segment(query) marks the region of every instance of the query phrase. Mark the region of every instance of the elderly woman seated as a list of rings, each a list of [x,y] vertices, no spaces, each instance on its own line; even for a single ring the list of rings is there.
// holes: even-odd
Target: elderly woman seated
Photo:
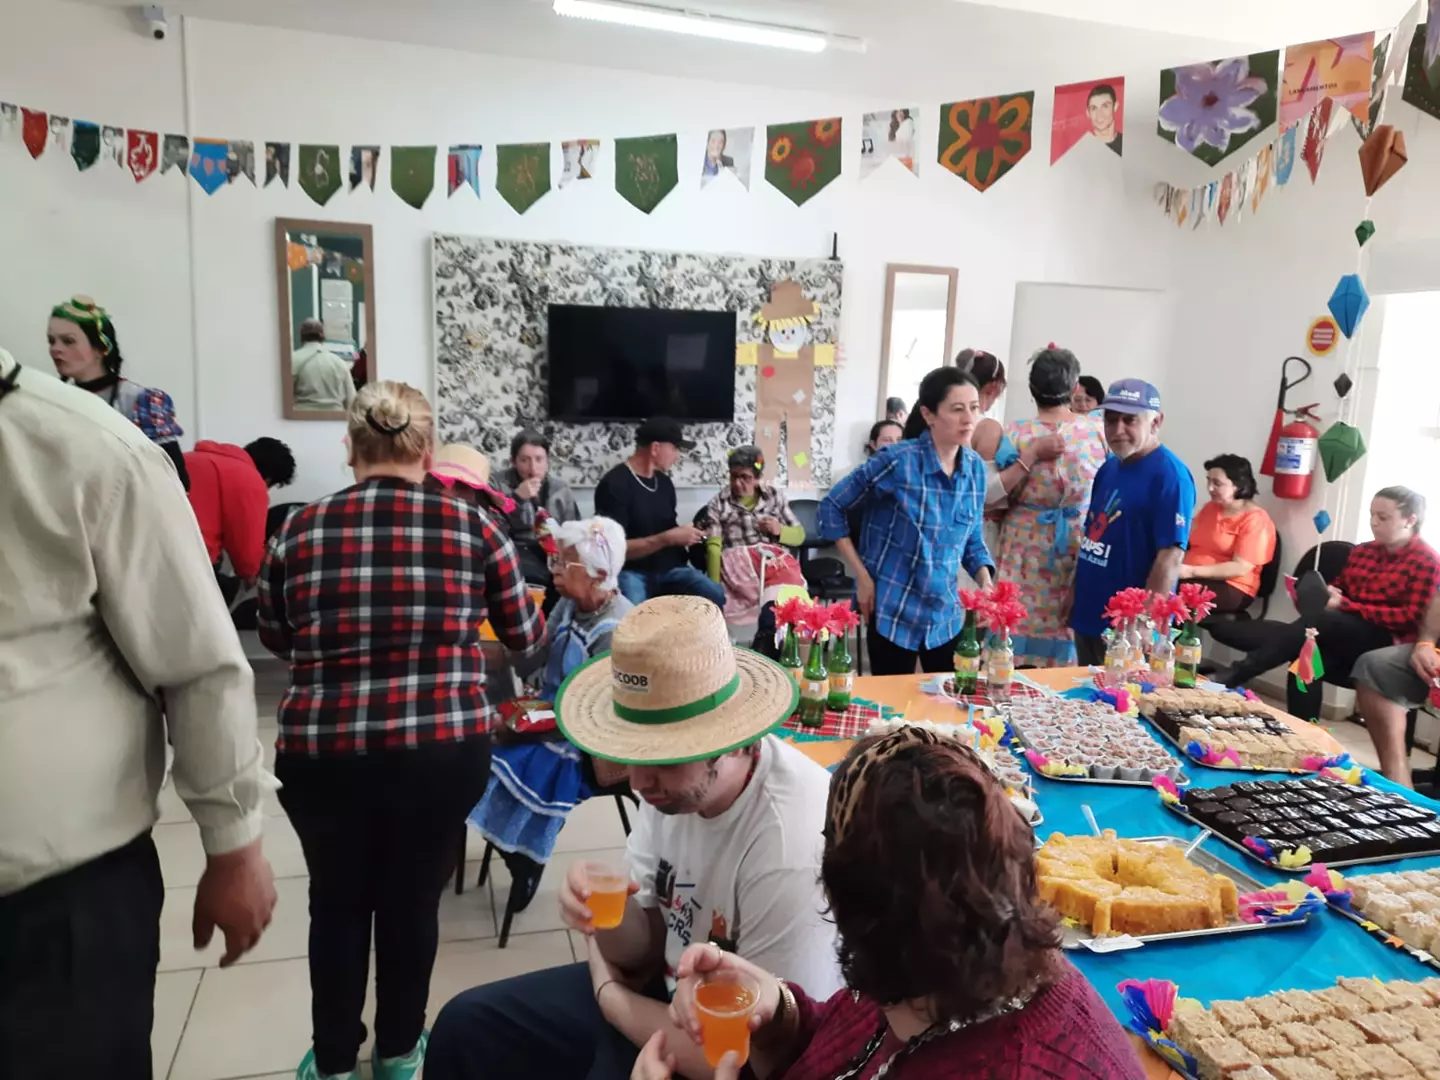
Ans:
[[[1037,897],[1032,832],[1010,804],[1000,784],[975,753],[955,740],[910,726],[862,741],[837,769],[830,786],[821,870],[847,987],[824,1002],[712,944],[693,946],[682,955],[671,1013],[676,1025],[700,1042],[695,987],[715,971],[749,977],[760,990],[748,1065],[759,1080],[830,1080],[835,1077],[1005,1078],[1009,1080],[1142,1080],[1144,1071],[1118,1021],[1060,950],[1059,916]],[[634,1080],[666,1080],[670,1075],[659,1035],[647,1047],[634,1071]]]
[[[708,523],[709,533],[706,544],[707,571],[711,579],[726,586],[726,618],[736,622],[755,619],[761,607],[774,598],[762,594],[774,592],[784,585],[804,585],[798,562],[792,555],[777,550],[776,545],[793,548],[805,543],[805,531],[780,488],[762,482],[765,461],[758,447],[746,446],[731,450],[728,457],[729,484],[708,503],[703,513]]]
[[[510,465],[499,474],[496,485],[516,503],[508,518],[509,532],[515,543],[526,582],[547,588],[545,609],[548,614],[557,598],[540,534],[546,520],[563,523],[579,519],[580,515],[575,496],[566,482],[550,470],[550,442],[541,432],[526,428],[515,434],[510,446]]]
[[[1253,502],[1258,490],[1250,462],[1239,455],[1223,454],[1205,462],[1208,502],[1195,514],[1190,535],[1190,544],[1179,573],[1180,580],[1200,581],[1215,592],[1217,612],[1240,612],[1252,603],[1259,590],[1262,569],[1275,557],[1276,528],[1268,513]]]
[[[516,669],[529,677],[542,701],[553,702],[564,679],[595,656],[609,650],[614,628],[633,605],[618,592],[618,576],[625,560],[626,536],[619,524],[609,518],[597,517],[550,526],[558,551],[551,561],[553,580],[561,598],[548,619],[543,646],[516,659]],[[522,895],[533,892],[570,809],[592,794],[584,779],[580,751],[563,739],[493,748],[492,782],[468,820],[503,854],[517,885],[523,884]]]

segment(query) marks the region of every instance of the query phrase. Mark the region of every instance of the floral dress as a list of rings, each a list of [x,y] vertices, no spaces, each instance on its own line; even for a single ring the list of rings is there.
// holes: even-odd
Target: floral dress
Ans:
[[[1073,579],[1093,478],[1108,455],[1101,418],[1091,413],[1060,424],[1032,419],[1013,422],[1006,428],[1009,438],[1020,451],[1041,437],[1058,432],[1066,440],[1066,450],[1055,460],[1036,464],[1024,483],[1011,494],[1011,505],[1003,524],[998,561],[998,577],[1019,583],[1029,614],[1013,636],[1016,664],[1037,667],[1069,666],[1076,662],[1073,642],[1060,612]]]

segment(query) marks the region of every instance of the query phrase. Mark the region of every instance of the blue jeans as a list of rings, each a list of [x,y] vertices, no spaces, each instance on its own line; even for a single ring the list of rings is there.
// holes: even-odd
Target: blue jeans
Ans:
[[[453,998],[441,1011],[432,1029],[425,1062],[425,1080],[484,1080],[488,1078],[535,1077],[574,1078],[580,1080],[628,1080],[640,1051],[606,1022],[595,1001],[588,963],[579,963],[535,972],[474,988]]]
[[[644,573],[622,569],[618,579],[619,591],[633,604],[638,605],[651,598],[668,595],[692,595],[708,599],[723,609],[725,602],[725,593],[722,585],[713,581],[705,574],[688,565],[684,565],[670,570],[657,573]]]

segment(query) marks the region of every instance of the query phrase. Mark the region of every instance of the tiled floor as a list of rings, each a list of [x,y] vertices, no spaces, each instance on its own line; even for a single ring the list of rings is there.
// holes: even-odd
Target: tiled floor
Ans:
[[[224,972],[216,966],[222,951],[218,943],[197,954],[190,938],[191,907],[204,858],[195,824],[172,789],[162,795],[163,818],[155,833],[167,887],[153,1041],[156,1080],[289,1080],[310,1042],[308,970],[306,962],[308,925],[306,869],[297,839],[277,802],[270,804],[264,847],[276,873],[279,899],[273,922],[256,949]],[[613,853],[624,846],[624,834],[612,799],[585,803],[572,815],[560,837],[555,857],[530,908],[515,919],[507,949],[498,949],[497,911],[502,910],[509,882],[502,863],[484,888],[474,886],[484,845],[472,831],[467,857],[465,894],[458,897],[448,887],[440,908],[441,943],[431,986],[430,1020],[449,998],[473,985],[571,961],[577,956],[558,916],[555,888],[564,867],[583,852]],[[272,747],[275,739],[273,700],[261,689],[261,739]],[[373,1000],[364,1014],[368,1025]]]

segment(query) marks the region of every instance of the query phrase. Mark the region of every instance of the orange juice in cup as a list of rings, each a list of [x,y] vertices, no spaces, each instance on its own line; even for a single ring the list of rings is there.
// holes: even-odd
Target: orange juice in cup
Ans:
[[[607,863],[590,862],[585,865],[587,883],[590,893],[587,904],[592,916],[592,925],[599,931],[618,927],[623,920],[629,889],[629,875],[623,867]]]
[[[750,1042],[750,1017],[758,1003],[759,987],[753,979],[741,974],[716,971],[706,976],[695,990],[696,1008],[701,1027],[702,1047],[707,1063],[716,1067],[727,1052],[735,1051],[742,1066],[747,1062]]]
[[[527,586],[526,592],[537,609],[542,607],[546,597],[546,589],[543,587]]]

